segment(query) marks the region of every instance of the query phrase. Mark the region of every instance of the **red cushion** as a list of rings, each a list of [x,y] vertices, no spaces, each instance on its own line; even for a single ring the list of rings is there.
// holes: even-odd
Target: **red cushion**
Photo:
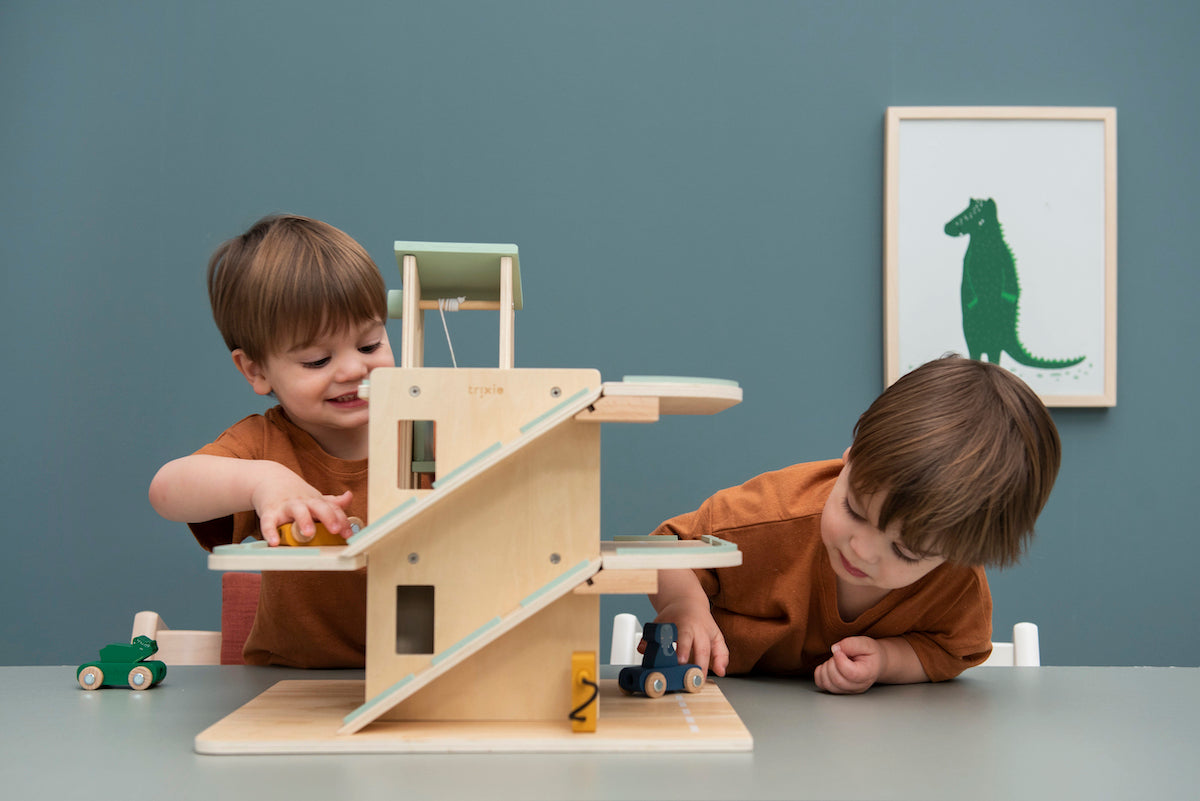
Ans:
[[[225,572],[222,578],[222,617],[221,628],[222,636],[220,661],[222,665],[244,665],[243,654],[244,645],[253,625],[257,608],[261,582],[261,574],[244,572]]]

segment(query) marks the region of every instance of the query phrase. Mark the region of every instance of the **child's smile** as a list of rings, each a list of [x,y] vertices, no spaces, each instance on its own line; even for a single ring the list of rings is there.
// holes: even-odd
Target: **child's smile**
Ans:
[[[844,554],[839,553],[844,569],[853,576],[859,578],[867,578],[868,574],[853,566],[846,558]]]
[[[331,399],[328,402],[341,409],[353,409],[367,406],[367,400],[359,398],[357,392],[342,395]]]
[[[374,368],[394,366],[394,359],[383,322],[367,321],[358,327],[323,336],[314,342],[268,357],[263,364],[249,362],[243,370],[257,393],[265,395],[272,392],[293,422],[312,436],[331,455],[346,459],[366,458],[365,427],[369,420],[369,401],[358,397],[358,386]]]

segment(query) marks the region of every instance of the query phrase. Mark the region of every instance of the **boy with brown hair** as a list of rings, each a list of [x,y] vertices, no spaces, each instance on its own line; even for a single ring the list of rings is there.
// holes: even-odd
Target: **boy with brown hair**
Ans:
[[[1032,537],[1034,523],[1049,497],[1061,460],[1060,440],[1048,410],[1032,390],[1013,374],[994,365],[952,356],[926,363],[891,385],[857,421],[852,444],[840,460],[802,464],[767,473],[710,497],[699,509],[664,522],[655,532],[694,540],[708,533],[737,544],[744,556],[741,567],[660,572],[658,594],[650,598],[661,620],[677,624],[679,658],[720,674],[754,672],[811,675],[819,688],[834,693],[861,693],[876,683],[908,683],[946,680],[985,660],[990,652],[992,604],[983,566],[1003,567],[1018,561]]]
[[[358,386],[373,368],[395,366],[386,331],[386,288],[378,269],[364,249],[345,233],[325,223],[291,214],[264,217],[243,234],[220,245],[208,264],[208,288],[215,321],[230,351],[235,366],[257,394],[273,396],[279,404],[265,413],[244,418],[200,450],[162,466],[148,490],[152,506],[166,519],[187,523],[205,550],[257,536],[273,547],[279,544],[278,526],[291,522],[302,539],[314,537],[318,520],[332,533],[350,537],[349,515],[367,519],[368,404],[357,396]],[[362,667],[365,653],[365,573],[273,572],[264,573],[257,615],[243,653],[247,664],[276,664],[300,667]]]

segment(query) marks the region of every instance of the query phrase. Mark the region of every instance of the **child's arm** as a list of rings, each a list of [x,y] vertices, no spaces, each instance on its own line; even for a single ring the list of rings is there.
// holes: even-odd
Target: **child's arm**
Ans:
[[[350,504],[352,494],[348,491],[339,496],[323,495],[290,469],[276,462],[265,460],[250,460],[201,454],[194,454],[168,463],[161,468],[152,481],[149,492],[150,501],[155,510],[166,519],[182,522],[202,522],[253,509],[259,517],[261,534],[266,542],[273,546],[279,543],[278,526],[293,521],[306,537],[315,535],[314,519],[321,521],[331,533],[348,535],[350,527],[345,510]]]
[[[658,594],[649,597],[658,614],[655,622],[673,622],[677,628],[677,652],[680,662],[697,664],[703,672],[708,670],[710,660],[713,673],[723,677],[728,666],[729,656],[724,638],[711,614],[709,600],[692,570],[680,569],[676,570],[660,570],[658,574]]]
[[[878,639],[862,636],[857,636],[844,639],[833,645],[831,658],[816,668],[814,678],[818,688],[832,693],[845,694],[864,692],[876,683],[901,684],[927,682],[929,679],[915,651],[907,641],[900,637]]]

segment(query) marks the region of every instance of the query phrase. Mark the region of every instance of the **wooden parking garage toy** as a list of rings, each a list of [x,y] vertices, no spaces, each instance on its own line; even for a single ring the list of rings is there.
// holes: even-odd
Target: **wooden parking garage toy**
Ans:
[[[600,527],[600,423],[656,421],[663,414],[710,415],[742,401],[742,390],[734,381],[637,376],[606,383],[594,369],[521,369],[514,367],[514,312],[523,305],[517,247],[513,246],[396,242],[404,289],[388,302],[403,319],[399,367],[374,370],[359,391],[371,401],[367,525],[342,546],[268,549],[263,542],[220,546],[208,558],[212,570],[368,571],[366,681],[317,680],[281,683],[195,738],[200,753],[300,753],[400,751],[749,750],[751,737],[713,681],[677,709],[623,696],[613,679],[600,678],[596,702],[579,711],[584,683],[572,655],[599,651],[601,593],[656,593],[658,570],[740,565],[737,546],[713,537],[687,542],[663,537],[631,542],[602,541]],[[424,314],[452,296],[459,308],[499,311],[499,366],[495,368],[424,368]],[[588,715],[595,731],[572,733]]]
[[[159,650],[156,641],[146,636],[137,636],[129,643],[113,643],[100,649],[98,661],[84,663],[77,668],[77,681],[84,690],[96,690],[106,686],[111,687],[126,685],[135,690],[149,689],[163,680],[167,672],[166,663],[156,660],[148,660]]]

